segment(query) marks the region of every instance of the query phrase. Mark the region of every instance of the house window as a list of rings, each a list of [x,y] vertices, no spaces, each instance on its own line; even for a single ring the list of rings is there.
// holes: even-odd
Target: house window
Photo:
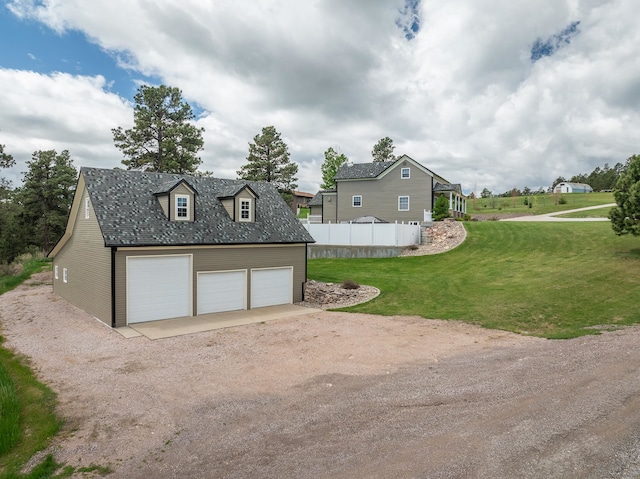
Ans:
[[[85,200],[85,219],[89,219],[90,206],[90,202],[88,196]]]
[[[352,199],[352,206],[355,207],[361,207],[362,205],[362,196],[360,195],[354,195]]]
[[[68,282],[68,277],[67,268],[63,268],[63,282],[66,283]]]
[[[251,221],[251,200],[249,199],[241,199],[240,202],[240,221]]]
[[[398,210],[401,211],[409,211],[409,196],[399,196],[398,199]]]
[[[59,267],[60,266],[56,265],[54,267],[54,277],[56,280],[59,279]]]
[[[402,168],[401,171],[401,178],[404,179],[409,179],[410,177],[410,168]]]
[[[188,196],[176,196],[176,219],[187,220],[189,219]]]

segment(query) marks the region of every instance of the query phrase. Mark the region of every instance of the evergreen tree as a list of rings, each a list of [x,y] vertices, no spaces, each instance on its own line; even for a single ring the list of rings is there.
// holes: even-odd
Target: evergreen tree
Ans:
[[[449,211],[449,201],[444,195],[440,195],[437,199],[435,205],[434,204],[433,217],[434,221],[440,221],[450,216]]]
[[[609,216],[614,232],[618,235],[631,234],[635,236],[640,236],[640,155],[634,155],[628,159],[625,167],[618,179],[614,191],[614,195],[617,206],[611,209]]]
[[[0,177],[0,263],[9,263],[24,251],[24,242],[22,236],[22,231],[18,224],[18,220],[21,210],[20,205],[14,201],[14,192],[10,181],[3,177]],[[15,161],[11,155],[7,154],[4,150],[5,146],[0,144],[0,169],[9,168],[15,165]]]
[[[32,161],[27,161],[28,171],[23,173],[23,185],[16,194],[16,199],[22,206],[23,229],[28,235],[28,243],[40,247],[46,254],[60,238],[64,232],[74,193],[76,183],[77,171],[73,164],[67,149],[59,154],[54,150],[33,152]]]
[[[287,203],[291,203],[293,190],[297,187],[295,175],[298,171],[298,165],[291,162],[287,146],[273,125],[262,128],[262,133],[254,136],[254,142],[249,144],[249,152],[246,163],[237,172],[239,179],[268,182],[273,184]]]
[[[134,110],[134,128],[124,130],[120,127],[112,129],[115,145],[127,157],[121,162],[130,170],[136,170],[185,174],[194,174],[201,163],[201,159],[195,155],[203,148],[203,127],[199,129],[190,122],[195,117],[189,104],[182,101],[182,93],[180,89],[163,85],[156,87],[142,85],[134,98],[136,104]]]
[[[342,153],[339,154],[331,147],[324,152],[325,159],[321,167],[322,177],[323,182],[320,187],[326,190],[334,189],[336,185],[334,178],[340,166],[348,161],[348,158]]]
[[[396,158],[393,153],[394,147],[392,138],[386,137],[379,140],[373,148],[372,152],[373,162],[379,162],[394,161]]]

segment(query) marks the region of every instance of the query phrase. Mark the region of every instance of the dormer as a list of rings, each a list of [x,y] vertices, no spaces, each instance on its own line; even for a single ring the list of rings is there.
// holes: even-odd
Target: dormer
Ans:
[[[195,220],[195,200],[197,192],[184,178],[177,181],[173,180],[164,184],[160,190],[155,193],[164,213],[168,220],[173,221],[178,221],[191,222]]]
[[[236,222],[256,222],[256,203],[258,196],[248,184],[238,186],[234,189],[218,197],[231,219]]]

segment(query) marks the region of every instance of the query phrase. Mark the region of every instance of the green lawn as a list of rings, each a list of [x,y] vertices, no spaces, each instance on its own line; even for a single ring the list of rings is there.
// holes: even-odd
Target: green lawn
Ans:
[[[604,207],[606,208],[601,208],[590,210],[576,212],[558,215],[555,216],[562,218],[607,218],[610,211],[613,207]]]
[[[364,312],[385,315],[418,315],[428,318],[462,320],[487,327],[550,338],[566,338],[596,333],[591,327],[599,325],[624,325],[640,323],[640,238],[615,236],[609,223],[531,223],[509,222],[469,222],[464,224],[468,232],[467,239],[461,246],[447,253],[428,256],[379,259],[318,259],[309,261],[308,277],[320,281],[340,282],[347,278],[380,288],[382,292],[379,297],[367,303],[346,309],[351,312]]]
[[[612,193],[591,193],[587,194],[576,193],[572,194],[550,195],[546,194],[542,195],[523,196],[511,198],[487,198],[469,199],[467,202],[467,211],[470,215],[481,214],[517,213],[528,214],[543,214],[616,202],[615,201]],[[532,208],[524,204],[525,198],[532,203]],[[564,198],[566,203],[560,204],[560,198]]]

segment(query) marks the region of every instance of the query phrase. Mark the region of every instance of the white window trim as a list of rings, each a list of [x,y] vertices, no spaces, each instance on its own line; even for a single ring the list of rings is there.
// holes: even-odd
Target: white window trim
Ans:
[[[410,197],[408,196],[398,196],[398,211],[410,211]],[[401,199],[402,199],[405,198],[407,199],[407,208],[405,209],[401,209]]]
[[[239,214],[238,221],[245,222],[251,222],[253,214],[252,213],[252,200],[249,198],[240,198],[239,201]],[[243,213],[242,204],[243,202],[247,202],[249,206],[248,210],[249,216],[248,218],[242,218],[242,211]]]
[[[176,195],[174,200],[175,204],[175,218],[173,219],[180,221],[189,221],[190,219],[190,205],[189,203],[190,199],[189,195]],[[178,203],[179,199],[186,199],[186,216],[179,216],[178,213]]]
[[[68,283],[68,275],[67,268],[63,268],[63,281],[64,283]]]
[[[363,200],[362,195],[353,195],[352,198],[352,207],[362,207],[362,204]],[[358,198],[360,199],[360,204],[358,205],[355,204],[355,199]]]
[[[401,168],[401,179],[410,179],[410,168],[408,167],[405,167]],[[407,176],[404,176],[404,172],[405,170],[408,172]]]
[[[85,219],[89,219],[90,215],[90,201],[88,197],[86,198],[85,199],[85,213],[84,217]]]
[[[59,267],[60,266],[56,265],[54,267],[54,279],[59,279]]]

